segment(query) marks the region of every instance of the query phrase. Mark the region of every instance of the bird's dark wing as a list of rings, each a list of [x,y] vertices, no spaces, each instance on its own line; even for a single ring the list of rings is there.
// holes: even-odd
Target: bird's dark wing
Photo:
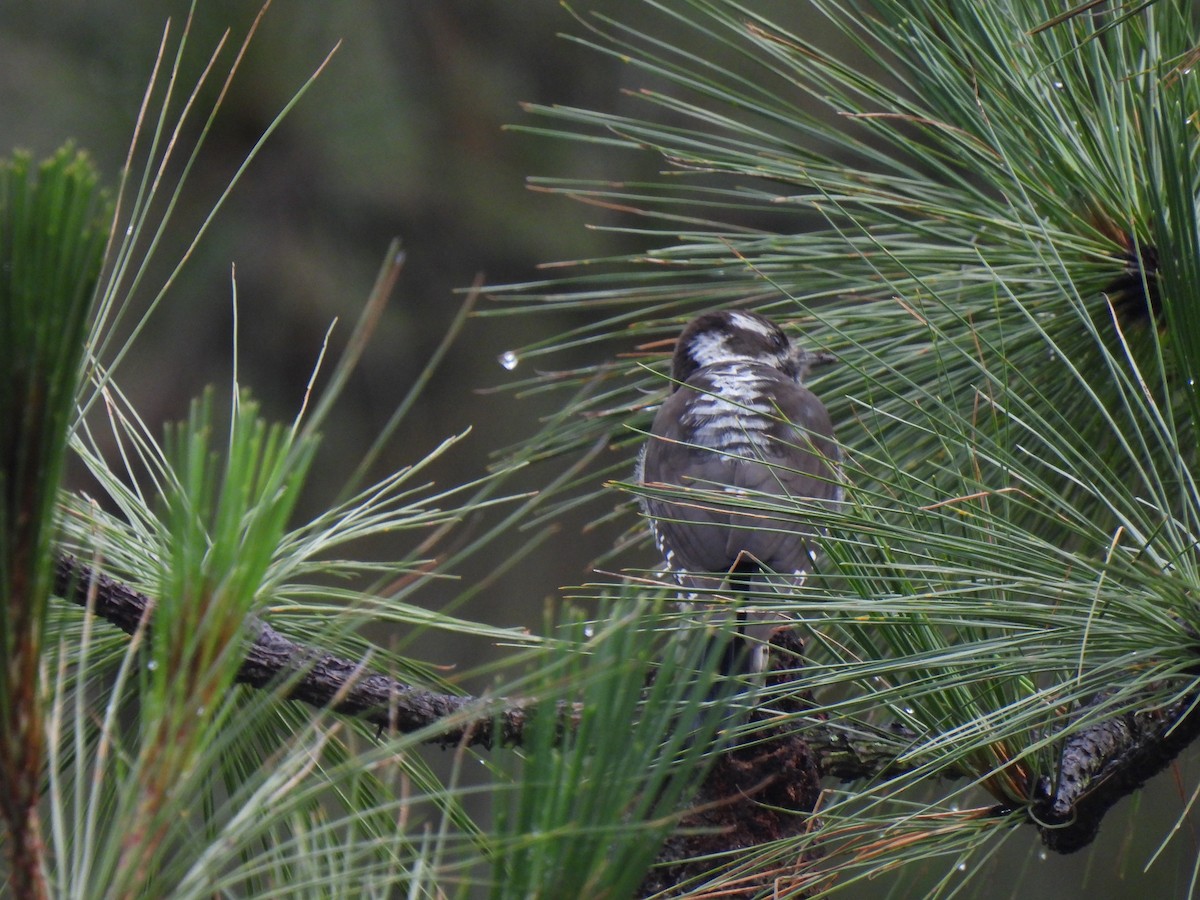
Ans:
[[[644,453],[642,477],[647,485],[664,485],[702,492],[717,490],[723,485],[735,485],[737,480],[736,461],[707,448],[691,445],[695,438],[686,416],[685,407],[693,392],[684,387],[669,396],[656,415]],[[681,497],[675,499],[647,498],[644,505],[656,531],[656,537],[671,569],[700,573],[706,572],[723,573],[731,566],[724,542],[715,540],[730,523],[727,511],[714,507],[710,499]]]
[[[768,462],[774,463],[769,480],[773,487],[764,485],[761,490],[833,503],[840,501],[842,491],[839,468],[840,451],[835,439],[832,421],[823,403],[807,387],[790,382],[774,393],[773,399],[778,413],[769,433],[770,445],[766,455]]]

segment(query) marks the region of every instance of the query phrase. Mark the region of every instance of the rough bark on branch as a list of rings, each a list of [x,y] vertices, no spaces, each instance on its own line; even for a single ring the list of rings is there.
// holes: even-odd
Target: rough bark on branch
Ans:
[[[1057,774],[1052,784],[1047,778],[1042,783],[1032,812],[1046,847],[1062,854],[1075,852],[1089,845],[1097,835],[1103,817],[1119,800],[1141,788],[1145,782],[1161,771],[1200,734],[1200,714],[1196,710],[1197,695],[1193,692],[1163,708],[1139,711],[1103,720],[1069,737],[1062,747]],[[1106,696],[1101,694],[1092,704],[1102,703]]]
[[[365,720],[382,728],[411,733],[441,725],[428,739],[433,743],[483,746],[520,744],[530,704],[522,700],[494,700],[434,692],[413,687],[384,674],[365,671],[361,662],[344,659],[286,638],[265,622],[257,621],[236,679],[240,683],[263,690],[287,684],[283,697]],[[69,555],[61,555],[56,562],[56,594],[86,608],[90,591],[95,593],[91,605],[94,613],[132,636],[153,605],[152,599]],[[576,711],[563,703],[560,710],[563,728],[569,728]]]

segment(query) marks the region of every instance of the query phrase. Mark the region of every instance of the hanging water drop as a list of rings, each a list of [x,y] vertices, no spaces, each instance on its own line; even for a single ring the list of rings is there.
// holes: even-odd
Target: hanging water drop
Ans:
[[[148,662],[146,667],[149,671],[153,671],[157,670],[158,666],[158,661],[153,659]]]
[[[515,369],[519,362],[519,356],[515,351],[509,350],[501,354],[498,358],[500,365],[506,370],[511,371]]]

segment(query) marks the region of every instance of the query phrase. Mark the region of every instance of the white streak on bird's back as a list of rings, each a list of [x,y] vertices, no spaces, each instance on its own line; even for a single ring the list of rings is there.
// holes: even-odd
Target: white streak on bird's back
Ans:
[[[739,362],[728,362],[703,370],[699,385],[707,392],[697,391],[688,411],[688,419],[694,443],[726,452],[721,456],[737,456],[761,450],[770,444],[767,432],[772,426],[776,411],[764,396],[770,383],[763,376]]]
[[[717,331],[710,331],[697,334],[693,337],[688,347],[688,354],[698,368],[704,368],[730,359],[730,352],[727,347],[727,337],[724,333]]]

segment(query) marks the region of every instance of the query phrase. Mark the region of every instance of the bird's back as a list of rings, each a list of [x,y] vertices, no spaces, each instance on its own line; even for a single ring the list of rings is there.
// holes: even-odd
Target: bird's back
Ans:
[[[835,471],[838,453],[828,412],[813,393],[772,367],[748,361],[734,360],[699,368],[665,401],[656,415],[642,461],[642,479],[648,484],[668,485],[698,492],[719,492],[730,495],[727,504],[710,497],[647,500],[646,510],[669,568],[679,573],[722,573],[753,560],[782,575],[798,574],[811,568],[814,529],[799,521],[781,498],[803,498],[835,502],[839,492]]]

